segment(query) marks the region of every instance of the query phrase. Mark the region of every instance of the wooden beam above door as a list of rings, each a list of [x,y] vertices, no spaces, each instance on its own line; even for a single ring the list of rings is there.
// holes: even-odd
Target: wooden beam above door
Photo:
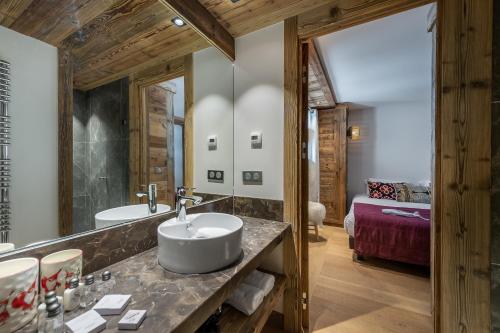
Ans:
[[[235,59],[235,42],[233,37],[216,19],[207,9],[196,0],[158,0],[181,18],[192,28],[196,31],[211,44],[218,49],[233,62]]]
[[[298,28],[299,38],[305,39],[338,31],[353,26],[391,15],[427,4],[433,2],[433,0],[364,0],[360,1],[346,0],[335,0],[323,6],[304,12],[298,16]]]

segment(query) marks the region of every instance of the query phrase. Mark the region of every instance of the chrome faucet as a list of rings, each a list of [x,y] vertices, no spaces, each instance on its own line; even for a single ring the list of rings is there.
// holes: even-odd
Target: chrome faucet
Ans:
[[[184,222],[186,221],[186,202],[189,201],[193,202],[196,205],[202,202],[202,198],[198,196],[187,196],[186,193],[186,188],[183,186],[177,188],[175,200],[176,206],[177,221]]]
[[[149,184],[148,187],[148,191],[146,192],[138,192],[137,191],[136,196],[140,198],[147,196],[148,200],[148,205],[149,211],[152,215],[153,214],[157,212],[157,185],[155,184]]]

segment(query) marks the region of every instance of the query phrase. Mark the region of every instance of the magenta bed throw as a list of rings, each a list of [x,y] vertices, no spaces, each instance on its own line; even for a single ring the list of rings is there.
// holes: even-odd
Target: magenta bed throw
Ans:
[[[430,218],[430,209],[425,209],[403,208],[386,206],[382,206],[360,203],[354,203],[355,227],[355,250],[357,254],[365,256],[370,256],[413,264],[429,266],[430,260],[430,222],[416,217],[406,217],[383,214],[381,209],[392,208],[409,212],[418,211],[423,218]]]

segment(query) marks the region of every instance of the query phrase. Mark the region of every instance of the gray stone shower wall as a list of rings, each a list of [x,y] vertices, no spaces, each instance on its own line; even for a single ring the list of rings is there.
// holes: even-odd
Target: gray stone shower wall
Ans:
[[[129,204],[128,180],[128,153],[129,149],[128,126],[128,79],[122,79],[86,92],[74,90],[73,140],[73,233],[95,229],[94,215],[103,210]]]
[[[491,235],[491,262],[491,290],[492,312],[492,332],[500,332],[500,1],[494,1],[493,52],[493,70],[492,93],[492,185],[491,212],[492,224]]]

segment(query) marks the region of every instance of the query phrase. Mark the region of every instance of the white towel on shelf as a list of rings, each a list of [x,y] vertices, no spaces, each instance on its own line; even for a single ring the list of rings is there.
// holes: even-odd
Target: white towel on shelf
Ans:
[[[226,301],[227,303],[243,313],[247,315],[252,315],[262,302],[265,296],[264,292],[262,290],[251,285],[249,285],[243,282],[235,289],[233,293]]]
[[[255,270],[247,276],[243,282],[247,284],[255,287],[262,290],[266,296],[267,296],[272,289],[273,289],[275,281],[275,277],[273,275],[261,272],[262,271]]]

